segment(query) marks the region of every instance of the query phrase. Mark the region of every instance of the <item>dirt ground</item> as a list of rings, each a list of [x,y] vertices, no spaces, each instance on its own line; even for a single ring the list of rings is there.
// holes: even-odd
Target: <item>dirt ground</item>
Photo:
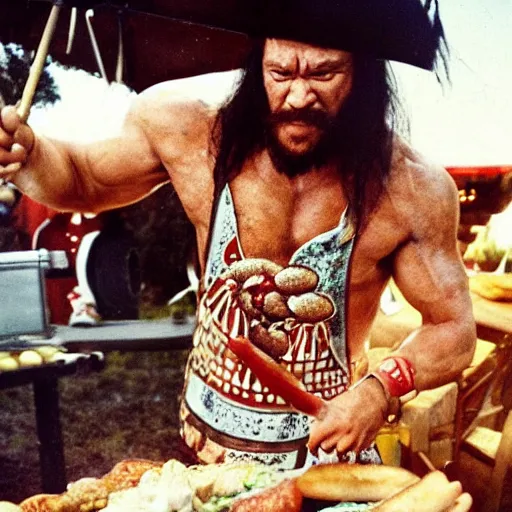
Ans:
[[[115,352],[106,355],[106,365],[104,371],[83,376],[66,377],[60,380],[60,399],[61,419],[65,451],[67,480],[71,482],[86,476],[97,477],[107,473],[118,461],[129,458],[144,458],[154,460],[166,460],[175,457],[178,437],[178,401],[182,385],[187,351],[174,351],[167,353],[157,352],[121,353]],[[40,474],[32,390],[30,386],[0,391],[0,500],[19,502],[30,496],[41,492]]]

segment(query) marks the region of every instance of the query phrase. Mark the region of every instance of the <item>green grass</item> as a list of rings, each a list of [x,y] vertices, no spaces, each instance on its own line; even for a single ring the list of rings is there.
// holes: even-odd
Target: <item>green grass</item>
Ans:
[[[83,376],[66,377],[60,380],[60,403],[62,428],[65,451],[67,480],[73,481],[86,476],[98,477],[106,473],[119,461],[128,458],[146,458],[154,460],[167,460],[174,456],[175,445],[178,438],[178,402],[182,387],[187,351],[165,352],[111,353],[106,355],[106,365],[104,371]],[[27,497],[41,492],[34,407],[31,386],[0,391],[0,500],[19,502]]]

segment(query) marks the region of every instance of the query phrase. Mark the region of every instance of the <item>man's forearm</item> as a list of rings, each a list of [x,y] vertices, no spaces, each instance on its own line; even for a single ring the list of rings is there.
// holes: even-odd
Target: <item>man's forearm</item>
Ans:
[[[476,331],[474,323],[469,319],[465,322],[448,322],[440,324],[426,324],[410,334],[393,355],[404,357],[411,362],[415,370],[415,386],[418,391],[434,388],[456,380],[464,369],[468,367],[472,360],[476,342]]]

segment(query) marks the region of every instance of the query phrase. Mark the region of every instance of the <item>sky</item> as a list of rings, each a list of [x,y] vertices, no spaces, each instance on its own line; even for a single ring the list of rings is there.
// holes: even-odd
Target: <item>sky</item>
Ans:
[[[406,108],[411,120],[411,143],[420,151],[432,159],[446,166],[512,165],[512,103],[509,99],[512,83],[512,0],[440,0],[440,11],[451,51],[451,70],[452,86],[442,89],[433,74],[404,64],[393,63],[392,67],[400,87]],[[53,72],[59,85],[63,100],[53,108],[33,109],[29,120],[34,127],[50,135],[82,140],[91,140],[102,137],[118,128],[134,94],[119,84],[111,85],[84,72],[64,71],[56,66]],[[197,97],[212,102],[219,102],[231,92],[238,73],[228,72],[174,81],[176,93]]]
[[[509,98],[512,86],[512,0],[440,0],[440,11],[451,52],[451,66],[452,86],[443,91],[439,87],[433,74],[405,65],[393,64],[402,86],[411,117],[412,141],[419,150],[446,165],[512,165],[512,103]]]

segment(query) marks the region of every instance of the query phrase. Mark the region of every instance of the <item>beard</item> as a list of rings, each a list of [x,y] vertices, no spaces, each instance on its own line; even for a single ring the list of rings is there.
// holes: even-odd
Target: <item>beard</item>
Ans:
[[[340,124],[337,117],[333,117],[322,111],[314,110],[284,111],[271,114],[267,117],[265,135],[266,144],[270,157],[278,172],[290,177],[294,177],[325,165],[338,153],[335,142],[340,131]],[[304,152],[296,153],[289,150],[278,140],[277,131],[281,124],[288,123],[295,121],[300,121],[316,127],[321,133],[319,140],[309,149]]]

